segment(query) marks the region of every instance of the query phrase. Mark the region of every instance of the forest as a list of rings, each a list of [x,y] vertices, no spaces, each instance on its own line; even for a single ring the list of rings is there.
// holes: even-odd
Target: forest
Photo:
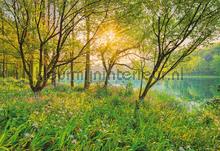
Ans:
[[[0,0],[0,151],[28,150],[39,151],[67,151],[71,150],[106,151],[118,150],[127,151],[215,151],[220,150],[220,34],[220,0],[78,0]]]

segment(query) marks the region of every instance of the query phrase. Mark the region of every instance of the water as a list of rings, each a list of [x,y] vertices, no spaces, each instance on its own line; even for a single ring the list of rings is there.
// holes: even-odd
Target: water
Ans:
[[[165,80],[158,83],[154,88],[157,91],[161,91],[166,93],[188,101],[205,101],[214,98],[220,98],[220,92],[218,92],[219,87],[220,83],[220,78],[216,77],[184,77],[184,79],[182,80]]]
[[[155,91],[166,93],[166,94],[174,96],[183,100],[190,101],[195,101],[197,102],[206,101],[213,98],[220,98],[220,92],[218,92],[218,87],[220,84],[220,77],[205,76],[201,76],[199,77],[184,77],[183,79],[163,80],[157,83],[152,89]],[[110,80],[110,84],[118,86],[124,86],[128,83],[131,82],[134,88],[139,88],[140,86],[140,81],[138,80]],[[84,80],[79,80],[75,82],[78,84],[82,84]],[[66,79],[62,82],[68,83],[70,81]],[[93,81],[93,83],[97,82],[101,82],[99,81]]]
[[[220,83],[220,77],[207,77],[203,76],[205,77],[185,77],[182,79],[176,80],[178,79],[168,80],[168,79],[160,81],[155,85],[151,88],[155,91],[162,92],[166,94],[174,96],[183,100],[190,101],[194,101],[198,102],[205,101],[209,100],[213,98],[220,98],[220,91],[218,92],[219,87]],[[130,81],[136,89],[140,87],[140,81],[136,80],[132,80],[134,81]],[[129,82],[127,81],[116,81],[112,82],[111,80],[111,83],[120,85],[121,84],[125,85]]]

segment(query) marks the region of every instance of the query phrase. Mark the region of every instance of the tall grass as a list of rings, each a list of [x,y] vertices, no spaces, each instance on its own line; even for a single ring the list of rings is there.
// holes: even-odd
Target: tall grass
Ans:
[[[71,89],[66,86],[60,86],[55,89],[49,88],[43,91],[40,101],[35,101],[31,93],[25,84],[19,88],[15,86],[17,81],[11,81],[7,83],[8,89],[3,88],[6,86],[0,86],[2,91],[0,95],[0,150],[98,150],[129,150],[144,151],[150,150],[154,151],[173,150],[220,150],[220,113],[218,108],[204,105],[194,110],[190,111],[179,102],[164,94],[157,94],[151,93],[146,101],[140,108],[138,124],[134,117],[134,111],[135,105],[134,101],[136,97],[135,92],[121,88],[113,88],[105,89],[94,87],[87,91],[83,91],[79,88]],[[20,95],[26,93],[29,95]]]

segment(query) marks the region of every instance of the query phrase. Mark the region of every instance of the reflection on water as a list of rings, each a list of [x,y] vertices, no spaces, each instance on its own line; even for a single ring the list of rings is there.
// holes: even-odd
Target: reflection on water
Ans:
[[[169,80],[168,79],[158,82],[152,89],[156,91],[163,92],[181,99],[189,101],[205,101],[213,98],[217,98],[220,97],[220,92],[218,92],[218,85],[220,85],[220,77],[184,77],[183,79],[179,79]],[[109,80],[110,84],[115,85],[124,85],[124,87],[127,83],[131,82],[134,88],[139,88],[140,86],[140,81],[138,80],[132,80],[128,81],[122,80]],[[79,80],[74,82],[79,83],[77,84],[83,83],[83,80]],[[62,82],[68,83],[70,81],[66,79]],[[98,81],[93,81],[93,83],[97,82],[101,82],[97,80]]]
[[[167,80],[160,82],[153,88],[158,91],[162,91],[175,96],[182,99],[186,100],[197,101],[204,101],[213,98],[220,97],[220,92],[218,92],[218,85],[220,85],[220,78],[212,77],[186,77],[182,80],[170,80],[172,81]]]
[[[152,89],[156,91],[163,92],[176,97],[189,101],[205,101],[214,98],[220,97],[220,92],[218,92],[218,85],[220,85],[220,77],[184,77],[183,79],[179,79],[169,80],[168,79],[158,82]],[[116,85],[125,85],[130,81],[114,81],[110,80],[111,84]],[[137,80],[133,80],[129,82],[131,82],[135,88],[139,88],[141,82]]]
[[[220,77],[184,77],[183,79],[179,79],[169,80],[167,79],[159,82],[152,88],[156,91],[163,92],[188,101],[205,101],[214,98],[220,97],[220,92],[218,92],[218,85],[220,85]],[[114,85],[126,85],[129,81],[110,80],[110,83]],[[135,88],[139,88],[141,82],[137,80],[133,80],[129,82],[131,82]]]

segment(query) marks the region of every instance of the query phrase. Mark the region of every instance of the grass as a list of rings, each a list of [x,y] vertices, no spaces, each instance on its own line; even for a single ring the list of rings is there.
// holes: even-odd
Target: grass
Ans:
[[[134,118],[134,112],[136,93],[123,88],[111,88],[107,91],[99,87],[93,87],[87,91],[84,91],[79,87],[72,89],[64,85],[59,86],[55,89],[51,87],[46,88],[43,92],[40,100],[35,99],[27,86],[26,81],[18,81],[11,79],[1,80],[0,92],[0,150],[60,150],[64,151],[73,150],[98,150],[108,151],[117,150],[146,151],[150,150],[154,151],[175,150],[186,150],[190,151],[199,150],[203,151],[208,150],[220,150],[220,111],[218,106],[203,105],[190,111],[178,101],[171,97],[164,94],[157,94],[152,92],[141,106],[138,117]]]

